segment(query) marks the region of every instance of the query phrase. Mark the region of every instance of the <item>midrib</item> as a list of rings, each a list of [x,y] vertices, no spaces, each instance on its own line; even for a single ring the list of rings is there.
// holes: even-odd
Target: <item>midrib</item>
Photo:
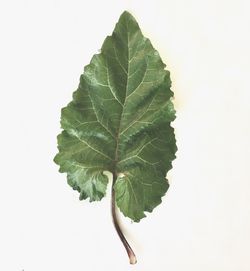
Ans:
[[[130,65],[129,58],[130,60],[129,42],[129,36],[128,25],[128,21],[127,24],[127,52],[128,52],[127,56],[128,60],[127,73],[126,87],[125,92],[125,97],[122,109],[121,116],[120,118],[118,131],[116,137],[116,142],[115,155],[114,166],[113,170],[117,177],[117,172],[116,166],[117,168],[117,164],[119,161],[118,151],[119,149],[119,144],[120,132],[122,120],[123,119],[124,109],[127,101],[126,97],[127,97],[128,84],[130,71]]]

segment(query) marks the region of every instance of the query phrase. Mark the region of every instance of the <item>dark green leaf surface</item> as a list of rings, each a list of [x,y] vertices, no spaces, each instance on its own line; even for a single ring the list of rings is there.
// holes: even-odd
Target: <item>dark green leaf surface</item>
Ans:
[[[63,131],[58,137],[58,147],[59,151],[54,160],[60,167],[60,172],[66,172],[69,184],[80,193],[80,199],[88,198],[92,201],[99,200],[105,195],[108,182],[107,176],[102,171],[109,171],[118,176],[114,186],[116,197],[116,202],[123,214],[133,220],[138,221],[145,216],[144,211],[151,212],[161,201],[168,188],[166,173],[171,167],[171,162],[175,157],[176,147],[174,131],[169,123],[175,119],[175,113],[171,99],[173,95],[170,89],[171,84],[169,72],[164,69],[165,65],[162,61],[158,53],[152,46],[150,41],[142,35],[140,28],[135,20],[128,12],[124,12],[121,16],[112,35],[107,37],[104,42],[100,54],[94,55],[89,65],[85,67],[84,72],[81,76],[79,86],[73,95],[73,101],[62,109],[61,124]]]

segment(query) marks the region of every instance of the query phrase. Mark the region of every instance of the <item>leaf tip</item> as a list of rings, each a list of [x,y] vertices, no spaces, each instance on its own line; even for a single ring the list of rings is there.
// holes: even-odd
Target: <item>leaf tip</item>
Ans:
[[[125,10],[121,15],[121,17],[125,17],[130,16],[132,17],[131,13],[129,11]]]
[[[129,11],[125,10],[121,15],[119,19],[119,21],[121,21],[125,20],[126,21],[131,20],[136,21],[134,17]]]

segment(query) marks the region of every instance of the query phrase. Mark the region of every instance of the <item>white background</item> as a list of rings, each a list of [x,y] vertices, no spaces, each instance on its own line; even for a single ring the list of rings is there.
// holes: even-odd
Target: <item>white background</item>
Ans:
[[[250,40],[249,36],[250,22],[248,1],[239,0],[145,1],[94,1],[25,0],[5,1],[0,1],[0,63],[1,67],[0,104],[1,132],[0,148],[1,168],[0,213],[0,271],[71,271],[96,270],[191,271],[250,271],[250,177],[249,169],[250,143],[250,103],[249,86]],[[58,173],[58,168],[52,161],[57,151],[56,136],[60,131],[60,109],[70,101],[72,93],[77,87],[80,75],[94,53],[98,52],[105,37],[111,33],[120,15],[125,9],[131,12],[137,19],[144,34],[149,37],[171,72],[177,117],[175,124],[179,152],[169,175],[171,186],[161,205],[138,224],[122,219],[125,231],[137,255],[138,265],[130,266],[125,252],[112,226],[109,207],[109,197],[98,203],[79,202],[77,193],[66,184],[66,175]]]

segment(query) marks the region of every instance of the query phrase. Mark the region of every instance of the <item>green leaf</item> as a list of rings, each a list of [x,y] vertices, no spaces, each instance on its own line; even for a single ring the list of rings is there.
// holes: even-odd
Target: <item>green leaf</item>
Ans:
[[[89,65],[86,66],[80,78],[80,83],[73,95],[73,101],[62,109],[61,124],[63,131],[58,137],[58,147],[59,151],[54,160],[60,167],[60,172],[66,172],[69,185],[80,192],[80,199],[88,198],[92,201],[99,200],[105,195],[108,182],[108,177],[102,173],[109,170],[116,177],[114,181],[114,189],[116,196],[116,204],[124,215],[137,222],[145,216],[144,212],[151,212],[161,201],[161,197],[165,195],[169,185],[166,176],[168,170],[172,167],[171,162],[175,158],[176,146],[174,131],[170,124],[175,119],[175,112],[171,99],[172,95],[170,75],[160,57],[158,52],[154,49],[149,39],[144,37],[136,21],[128,12],[124,12],[117,23],[112,35],[106,38],[101,49],[101,53],[94,55]]]

